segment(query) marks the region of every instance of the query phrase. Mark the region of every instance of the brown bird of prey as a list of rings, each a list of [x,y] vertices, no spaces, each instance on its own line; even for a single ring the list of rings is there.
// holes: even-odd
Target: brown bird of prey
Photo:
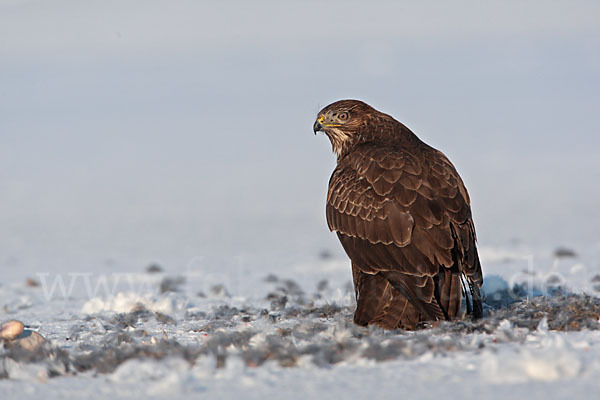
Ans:
[[[329,229],[336,232],[341,243],[351,262],[357,306],[353,321],[360,325],[374,324],[387,329],[415,329],[425,321],[452,320],[462,315],[461,308],[463,295],[465,299],[464,312],[481,318],[482,306],[479,289],[484,281],[476,246],[476,235],[471,213],[469,195],[456,169],[444,154],[421,141],[412,131],[389,115],[383,113],[358,100],[341,100],[327,106],[319,112],[313,128],[314,132],[324,132],[330,140],[337,159],[337,165],[330,179],[326,207],[326,215]]]

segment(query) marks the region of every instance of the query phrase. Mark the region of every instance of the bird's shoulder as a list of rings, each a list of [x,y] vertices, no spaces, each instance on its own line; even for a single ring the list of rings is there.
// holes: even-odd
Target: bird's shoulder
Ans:
[[[444,154],[430,147],[422,147],[417,151],[400,145],[394,146],[374,143],[369,145],[358,146],[339,162],[330,179],[327,201],[327,217],[330,229],[362,238],[369,237],[368,225],[377,225],[384,232],[383,225],[398,224],[405,227],[403,237],[393,237],[392,232],[384,238],[377,238],[384,243],[403,244],[410,240],[410,234],[415,228],[430,229],[434,227],[448,226],[449,221],[458,224],[465,223],[471,216],[468,194],[455,168]],[[363,235],[362,224],[366,227]]]
[[[454,198],[458,190],[468,202],[468,196],[459,175],[454,166],[443,153],[425,144],[419,145],[398,143],[393,145],[382,143],[366,143],[356,147],[343,158],[339,160],[330,180],[330,192],[334,186],[347,185],[353,182],[359,187],[373,191],[375,195],[386,197],[397,195],[401,197],[402,192],[410,191],[413,195],[418,194],[430,200],[438,196]],[[413,203],[408,199],[397,199],[407,206]]]

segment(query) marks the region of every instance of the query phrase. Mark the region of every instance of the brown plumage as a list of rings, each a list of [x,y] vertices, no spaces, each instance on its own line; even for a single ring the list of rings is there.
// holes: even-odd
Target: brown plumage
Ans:
[[[483,280],[476,244],[476,236],[471,214],[469,194],[455,168],[443,153],[425,144],[403,124],[362,102],[354,100],[343,100],[331,104],[320,111],[314,126],[314,132],[322,131],[327,135],[337,156],[337,165],[330,179],[326,210],[329,229],[336,232],[342,245],[351,260],[357,304],[354,320],[359,325],[375,324],[388,329],[401,328],[414,330],[421,321],[452,320],[459,316],[463,295],[466,300],[466,311],[479,318],[483,314],[479,290]]]

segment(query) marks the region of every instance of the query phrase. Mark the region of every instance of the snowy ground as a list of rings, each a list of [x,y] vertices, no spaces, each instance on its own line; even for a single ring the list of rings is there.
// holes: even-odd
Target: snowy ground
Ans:
[[[481,249],[487,272],[486,295],[486,317],[479,321],[464,320],[410,332],[388,332],[373,328],[361,328],[352,324],[353,296],[349,282],[340,285],[338,277],[348,275],[346,261],[329,259],[297,266],[281,276],[274,273],[240,273],[238,278],[219,283],[189,270],[174,274],[155,265],[135,274],[96,274],[36,275],[32,280],[0,285],[1,320],[18,319],[50,341],[36,354],[5,349],[0,354],[0,393],[13,398],[83,396],[90,398],[163,397],[197,393],[229,398],[263,398],[276,395],[286,398],[304,398],[315,395],[368,397],[374,391],[386,398],[397,398],[399,393],[418,393],[420,398],[434,398],[449,392],[459,398],[502,398],[521,395],[531,398],[563,398],[567,395],[584,397],[600,388],[600,300],[592,295],[600,293],[600,277],[587,267],[598,257],[598,247],[574,256],[562,248],[560,257],[553,253],[521,256],[516,245],[515,250]],[[243,296],[232,291],[232,287],[251,287]]]
[[[600,160],[599,156],[600,30],[598,1],[486,1],[374,2],[354,1],[302,2],[260,1],[207,2],[151,0],[89,1],[0,0],[0,322],[17,318],[49,340],[43,352],[35,355],[0,346],[0,398],[179,398],[186,394],[218,398],[368,398],[525,398],[592,398],[600,389],[598,301],[600,294]],[[410,333],[358,328],[349,323],[354,308],[349,264],[334,234],[327,230],[324,214],[327,181],[336,162],[327,139],[311,132],[315,114],[322,106],[342,98],[359,98],[399,119],[453,161],[469,189],[484,271],[487,315],[481,322],[461,321]]]

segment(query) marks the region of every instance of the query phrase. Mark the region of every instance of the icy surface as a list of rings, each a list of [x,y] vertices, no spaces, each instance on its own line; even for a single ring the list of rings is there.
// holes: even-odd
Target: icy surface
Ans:
[[[510,287],[500,276],[492,277],[485,293],[485,318],[476,321],[466,318],[457,322],[426,325],[416,332],[384,331],[374,327],[364,328],[352,324],[353,294],[350,287],[334,287],[329,280],[323,279],[311,288],[273,274],[262,277],[252,284],[264,292],[260,297],[233,297],[223,285],[215,285],[204,294],[189,290],[192,283],[160,273],[140,273],[139,280],[150,275],[155,283],[154,290],[143,292],[119,292],[105,296],[46,300],[41,286],[33,287],[26,283],[0,287],[0,301],[10,318],[19,317],[50,341],[35,353],[5,348],[0,354],[0,391],[12,395],[85,395],[89,397],[172,396],[195,393],[217,393],[224,398],[237,398],[242,390],[247,398],[259,398],[277,393],[290,398],[299,398],[324,391],[330,395],[368,395],[369,389],[360,383],[361,378],[382,380],[376,387],[387,397],[393,398],[395,393],[435,382],[431,391],[423,391],[423,398],[432,398],[446,390],[454,390],[462,396],[471,397],[478,393],[493,397],[526,391],[526,385],[547,385],[544,394],[558,397],[570,390],[590,390],[600,378],[600,321],[600,299],[582,294],[573,294],[565,288],[531,298],[525,282]],[[20,298],[8,308],[10,298]]]
[[[600,293],[600,166],[599,149],[600,2],[494,1],[413,2],[309,1],[291,3],[271,0],[251,2],[144,1],[0,0],[0,322],[17,319],[49,341],[34,354],[0,343],[0,399],[91,399],[199,397],[233,399],[306,398],[533,399],[595,398],[600,391],[598,300]],[[469,188],[484,273],[485,319],[427,326],[416,332],[387,332],[351,324],[354,303],[349,262],[323,218],[327,181],[335,163],[326,137],[313,135],[311,125],[319,108],[340,98],[360,98],[401,120],[428,143],[448,154]]]

